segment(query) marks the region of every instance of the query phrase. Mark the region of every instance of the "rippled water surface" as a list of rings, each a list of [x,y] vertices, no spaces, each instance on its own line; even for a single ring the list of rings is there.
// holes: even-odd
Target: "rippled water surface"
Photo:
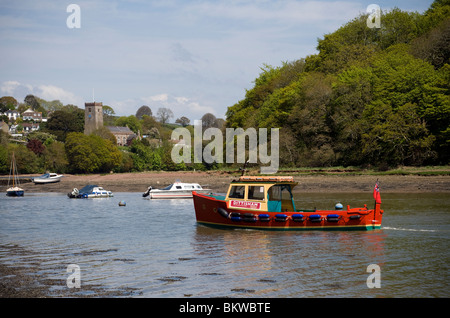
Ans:
[[[100,285],[106,289],[114,290],[126,288],[133,289],[135,297],[449,297],[449,261],[450,217],[449,199],[447,194],[384,194],[382,207],[385,211],[381,231],[336,231],[272,232],[252,230],[223,230],[207,228],[196,224],[192,200],[150,200],[142,198],[140,193],[116,193],[114,198],[69,200],[64,194],[47,193],[27,194],[22,198],[0,197],[0,262],[7,265],[39,267],[39,276],[64,283],[55,284],[54,295],[58,295],[69,275],[66,270],[69,264],[77,264],[81,271],[81,286],[78,295],[93,293],[90,285]],[[307,208],[333,208],[337,201],[354,206],[374,203],[371,194],[342,194],[303,194],[296,197],[296,206]],[[367,288],[369,274],[366,268],[371,264],[380,265],[381,288]],[[22,254],[8,252],[8,246],[18,246],[30,252]],[[117,204],[122,200],[127,201],[124,208]]]

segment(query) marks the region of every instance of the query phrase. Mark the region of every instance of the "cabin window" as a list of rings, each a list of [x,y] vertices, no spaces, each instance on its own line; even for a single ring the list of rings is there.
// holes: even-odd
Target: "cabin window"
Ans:
[[[180,186],[176,186],[177,189],[182,189],[182,187]]]
[[[269,196],[269,200],[273,201],[290,200],[292,199],[291,190],[289,185],[275,185],[270,188],[268,192]]]
[[[291,191],[290,185],[274,185],[269,189],[268,194],[268,198],[269,210],[277,212],[286,211],[294,211],[295,207]]]
[[[249,186],[248,189],[248,199],[253,200],[264,200],[264,187],[262,186]]]
[[[229,194],[229,198],[235,198],[244,199],[245,193],[245,186],[232,186]]]
[[[268,193],[268,197],[269,201],[280,201],[281,199],[281,187],[279,186],[273,186],[269,189]]]

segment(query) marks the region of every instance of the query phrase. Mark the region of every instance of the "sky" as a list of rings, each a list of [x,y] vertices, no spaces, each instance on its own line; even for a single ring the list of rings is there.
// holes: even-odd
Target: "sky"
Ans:
[[[83,108],[85,102],[97,101],[112,107],[117,116],[133,116],[141,105],[148,105],[155,116],[160,107],[170,108],[174,114],[171,122],[182,116],[188,117],[192,123],[208,112],[224,119],[228,107],[243,99],[265,64],[276,67],[287,61],[293,61],[316,53],[317,39],[336,30],[365,11],[370,4],[378,4],[383,11],[397,7],[405,11],[425,12],[433,0],[368,1],[352,0],[333,1],[273,0],[128,0],[70,1],[42,0],[36,1],[20,0],[10,1],[0,0],[0,96],[13,96],[21,103],[29,93],[49,101],[56,100]],[[74,18],[75,10],[68,8],[71,3],[79,6],[79,19]],[[78,21],[80,27],[70,27]]]

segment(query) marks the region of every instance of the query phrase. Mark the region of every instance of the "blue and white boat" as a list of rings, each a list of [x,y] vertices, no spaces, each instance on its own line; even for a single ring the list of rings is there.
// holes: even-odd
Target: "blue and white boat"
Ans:
[[[96,185],[86,185],[86,186],[79,190],[75,187],[71,192],[67,194],[69,198],[101,198],[112,197],[114,196],[112,192],[104,189],[103,188]]]

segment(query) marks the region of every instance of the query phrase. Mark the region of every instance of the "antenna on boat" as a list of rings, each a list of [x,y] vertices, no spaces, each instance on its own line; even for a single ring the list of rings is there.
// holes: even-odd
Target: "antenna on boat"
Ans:
[[[244,175],[246,171],[246,167],[249,162],[248,159],[244,164],[243,168],[240,168],[238,169],[242,171],[241,176],[245,176]]]

